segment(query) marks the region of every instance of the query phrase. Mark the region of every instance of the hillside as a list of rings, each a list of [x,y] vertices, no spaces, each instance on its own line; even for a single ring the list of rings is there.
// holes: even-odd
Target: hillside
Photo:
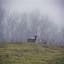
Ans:
[[[0,64],[64,64],[64,50],[63,52],[64,48],[57,47],[51,46],[49,46],[38,44],[31,43],[33,44],[29,43],[23,43],[19,44],[7,44],[2,47],[1,45],[0,52]]]

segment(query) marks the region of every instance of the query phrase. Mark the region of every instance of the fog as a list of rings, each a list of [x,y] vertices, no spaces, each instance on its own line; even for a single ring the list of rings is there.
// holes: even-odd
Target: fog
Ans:
[[[38,42],[42,42],[44,39],[46,42],[59,43],[64,44],[64,0],[0,0],[0,41],[15,41],[13,42],[19,41],[17,42],[26,41],[28,38],[33,37],[35,36],[33,35],[37,35],[37,40]]]

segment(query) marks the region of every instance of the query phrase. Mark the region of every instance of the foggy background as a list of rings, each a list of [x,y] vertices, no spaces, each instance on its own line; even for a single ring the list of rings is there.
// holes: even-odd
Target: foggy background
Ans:
[[[33,37],[35,36],[33,35],[37,35],[37,42],[41,42],[44,41],[53,43],[57,43],[60,44],[58,43],[64,44],[64,0],[0,0],[0,41],[7,41],[11,42],[9,41],[15,42],[17,42],[26,41],[28,38]]]

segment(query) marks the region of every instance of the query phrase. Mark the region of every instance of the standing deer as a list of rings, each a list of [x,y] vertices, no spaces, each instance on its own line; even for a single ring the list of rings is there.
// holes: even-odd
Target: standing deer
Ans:
[[[30,38],[26,41],[31,42],[36,42],[37,36],[35,34],[34,38]]]

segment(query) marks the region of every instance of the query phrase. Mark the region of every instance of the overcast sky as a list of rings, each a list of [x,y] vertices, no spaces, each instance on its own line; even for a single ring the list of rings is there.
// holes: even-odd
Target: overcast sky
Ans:
[[[61,25],[61,21],[64,20],[63,18],[64,16],[63,15],[64,13],[63,8],[63,4],[61,7],[61,3],[64,3],[61,1],[64,1],[64,0],[2,0],[2,4],[3,8],[10,12],[10,13],[15,12],[20,12],[18,13],[25,12],[30,12],[34,10],[38,10],[42,13],[44,14],[42,15],[48,15],[50,19],[54,20],[52,21],[59,25]]]

